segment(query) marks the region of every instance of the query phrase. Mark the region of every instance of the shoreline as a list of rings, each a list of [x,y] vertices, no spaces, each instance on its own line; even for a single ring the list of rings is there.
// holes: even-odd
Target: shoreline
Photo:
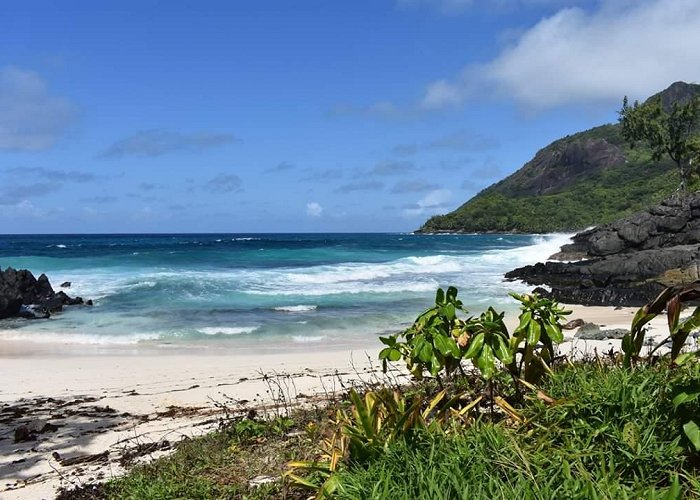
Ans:
[[[377,340],[370,346],[329,345],[322,343],[285,353],[251,354],[247,352],[208,352],[161,349],[131,349],[125,354],[106,349],[106,354],[85,353],[84,348],[57,350],[48,355],[31,351],[31,345],[25,345],[12,356],[7,356],[8,346],[0,342],[0,362],[4,374],[0,381],[0,494],[3,499],[53,498],[57,487],[108,479],[124,472],[120,462],[125,453],[147,443],[159,446],[206,433],[217,428],[224,404],[241,410],[268,405],[282,397],[287,405],[303,404],[365,380],[381,378],[381,365],[376,358],[382,344]],[[608,328],[628,328],[637,308],[567,306],[574,311],[567,319],[580,318]],[[612,348],[619,349],[620,340],[591,341],[572,339],[574,331],[568,330],[559,352],[580,355],[604,354]],[[58,427],[36,435],[36,441],[14,442],[13,433],[21,425],[43,426],[46,422]],[[71,458],[104,454],[99,463],[63,467],[54,455]],[[664,316],[652,322],[650,336],[661,337],[667,330]],[[511,332],[517,324],[517,314],[506,315],[506,322]],[[165,445],[156,453],[148,454],[148,459],[167,453]]]

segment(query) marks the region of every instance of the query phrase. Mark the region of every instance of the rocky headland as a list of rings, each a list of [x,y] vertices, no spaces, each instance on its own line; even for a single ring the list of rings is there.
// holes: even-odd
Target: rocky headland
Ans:
[[[47,318],[53,313],[62,311],[64,306],[85,304],[92,305],[92,300],[85,301],[80,297],[72,298],[62,291],[55,292],[45,274],[41,274],[38,279],[28,270],[17,270],[10,267],[0,271],[0,319],[19,317],[30,319]]]
[[[664,287],[691,283],[700,279],[700,192],[682,196],[675,196],[655,206],[625,218],[578,233],[572,239],[572,243],[565,246],[547,262],[518,268],[506,274],[506,279],[523,281],[534,286],[551,286],[551,296],[561,302],[588,305],[640,306],[652,300]]]

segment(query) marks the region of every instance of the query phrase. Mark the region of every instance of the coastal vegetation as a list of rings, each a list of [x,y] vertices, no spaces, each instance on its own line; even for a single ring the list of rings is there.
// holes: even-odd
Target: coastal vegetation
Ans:
[[[692,177],[698,173],[694,169],[700,159],[700,97],[693,95],[686,95],[671,102],[667,99],[665,103],[662,95],[658,94],[641,105],[636,100],[631,107],[626,96],[619,114],[620,116],[621,133],[630,143],[633,148],[637,142],[642,142],[650,148],[653,160],[658,161],[667,155],[676,165],[680,182],[679,191],[685,192]]]
[[[129,474],[99,487],[65,492],[63,498],[285,498],[372,499],[451,498],[700,498],[700,358],[694,349],[687,350],[689,334],[700,326],[700,307],[681,320],[681,305],[700,296],[698,287],[665,290],[655,301],[638,310],[621,352],[593,353],[581,360],[560,355],[556,346],[563,341],[562,322],[567,313],[557,302],[534,295],[512,295],[520,304],[520,322],[511,333],[493,307],[478,315],[468,317],[455,288],[437,291],[435,305],[423,312],[405,332],[381,338],[384,370],[401,361],[415,377],[408,385],[390,377],[350,388],[345,394],[281,414],[256,415],[253,411],[223,420],[219,432],[183,442],[172,456],[133,468]],[[643,356],[647,321],[666,311],[670,337]]]
[[[540,233],[577,230],[618,219],[667,198],[685,177],[689,191],[700,187],[698,178],[690,179],[676,161],[686,164],[696,149],[697,113],[686,107],[700,96],[700,85],[677,82],[665,90],[651,97],[643,105],[623,107],[621,123],[603,125],[559,139],[536,153],[535,157],[511,175],[483,190],[451,213],[432,217],[420,228],[419,232],[513,232]]]

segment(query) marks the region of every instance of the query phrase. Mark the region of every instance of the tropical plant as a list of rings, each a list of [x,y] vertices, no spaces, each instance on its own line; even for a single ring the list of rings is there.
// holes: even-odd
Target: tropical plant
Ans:
[[[467,312],[461,301],[457,299],[457,288],[449,287],[446,293],[439,288],[436,295],[436,305],[419,316],[410,328],[401,333],[379,339],[386,347],[380,351],[379,356],[386,372],[388,362],[403,359],[411,373],[420,380],[425,370],[440,381],[439,375],[443,370],[448,377],[460,366],[463,359],[471,360],[486,381],[490,381],[497,372],[497,361],[505,365],[516,383],[521,377],[530,382],[537,381],[554,358],[554,345],[564,341],[560,322],[570,312],[561,307],[555,300],[540,297],[536,294],[509,294],[522,304],[519,325],[512,338],[504,321],[504,312],[499,313],[491,307],[479,316],[462,319],[457,316],[458,311]]]
[[[509,345],[509,332],[503,320],[505,314],[497,312],[491,307],[477,318],[471,318],[464,327],[468,342],[463,358],[472,360],[486,381],[491,380],[497,370],[496,363],[496,358],[505,365],[510,365],[513,361],[513,352]]]
[[[510,347],[515,356],[520,353],[520,358],[509,366],[509,370],[514,377],[523,378],[527,381],[534,382],[538,380],[543,370],[547,371],[555,356],[554,344],[560,344],[563,340],[561,321],[572,312],[560,306],[557,301],[534,294],[524,294],[510,293],[509,295],[521,303],[521,313],[519,317],[519,323],[510,342]],[[538,344],[542,344],[543,349],[537,349]]]
[[[446,398],[446,391],[442,390],[428,401],[421,396],[410,398],[398,391],[385,388],[375,391],[368,391],[362,397],[352,388],[348,397],[352,405],[349,412],[341,410],[337,411],[335,420],[331,422],[333,430],[331,436],[323,440],[320,460],[310,462],[290,462],[286,475],[294,484],[315,490],[317,499],[328,498],[339,486],[335,474],[343,460],[349,464],[364,463],[380,456],[389,445],[398,440],[409,442],[419,436],[421,432],[442,433],[449,421],[464,421],[468,414],[483,398],[478,398],[460,408],[463,393],[450,398]],[[306,476],[302,477],[297,472],[306,472]]]
[[[700,452],[700,403],[700,363],[696,353],[687,353],[676,357],[675,362],[676,366],[686,367],[685,371],[675,377],[672,382],[673,392],[673,397],[672,402],[675,410],[683,423],[682,425],[683,433],[691,444],[696,452]]]
[[[681,322],[680,314],[683,303],[700,299],[700,281],[692,284],[666,288],[651,302],[641,307],[634,316],[629,333],[622,338],[623,364],[629,367],[638,359],[645,340],[648,323],[666,310],[669,332],[669,336],[655,347],[654,352],[662,346],[671,343],[671,360],[675,361],[679,355],[690,333],[700,328],[700,307],[696,307],[692,314]]]
[[[467,312],[462,303],[457,297],[458,290],[454,287],[449,287],[446,292],[441,287],[437,291],[434,306],[419,315],[410,328],[401,333],[385,337],[380,337],[380,341],[387,346],[379,354],[386,372],[387,361],[397,361],[403,357],[409,370],[417,379],[421,379],[425,370],[440,381],[439,374],[443,369],[448,377],[459,367],[464,351],[459,347],[464,345],[464,329],[465,321],[457,316],[458,311]]]

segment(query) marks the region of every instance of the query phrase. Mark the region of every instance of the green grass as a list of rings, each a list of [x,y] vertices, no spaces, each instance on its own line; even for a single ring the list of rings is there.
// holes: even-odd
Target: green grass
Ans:
[[[286,493],[286,486],[279,481],[254,488],[247,487],[249,480],[259,475],[280,476],[289,460],[315,452],[316,441],[305,434],[289,436],[290,431],[296,430],[310,418],[318,418],[314,413],[299,414],[300,419],[276,418],[268,421],[243,418],[230,422],[224,429],[196,439],[187,440],[181,443],[174,454],[147,464],[134,467],[126,476],[110,481],[100,491],[100,498],[111,499],[155,500],[184,499],[198,500],[211,499],[241,499],[260,500],[272,498],[306,498],[300,492]]]
[[[347,462],[338,473],[340,487],[333,498],[342,499],[548,499],[655,499],[700,498],[699,456],[680,430],[685,417],[700,420],[700,401],[685,406],[680,416],[671,401],[680,388],[700,383],[700,368],[696,362],[673,370],[665,363],[628,369],[596,363],[561,366],[539,388],[556,402],[547,404],[531,390],[520,403],[512,402],[527,422],[521,425],[497,413],[493,419],[485,405],[473,426],[453,427],[448,434],[437,432],[414,435],[410,441],[398,439],[373,459]],[[100,489],[97,498],[120,499],[307,499],[310,493],[281,482],[251,489],[247,481],[258,475],[281,476],[288,461],[316,459],[331,410],[296,413],[292,419],[275,418],[269,421],[238,419],[230,422],[223,430],[182,443],[171,456],[133,468],[128,475],[112,481]],[[434,383],[406,389],[412,393],[436,392]],[[483,386],[475,384],[471,390],[481,393]]]
[[[542,388],[558,401],[551,407],[536,399],[528,401],[520,411],[533,422],[523,427],[512,427],[502,423],[481,423],[450,436],[425,435],[420,444],[394,443],[380,459],[361,465],[354,465],[341,473],[339,499],[486,498],[610,498],[698,498],[697,454],[690,454],[680,432],[681,423],[675,415],[671,403],[668,371],[664,369],[642,368],[629,372],[620,368],[585,365],[561,370]]]

